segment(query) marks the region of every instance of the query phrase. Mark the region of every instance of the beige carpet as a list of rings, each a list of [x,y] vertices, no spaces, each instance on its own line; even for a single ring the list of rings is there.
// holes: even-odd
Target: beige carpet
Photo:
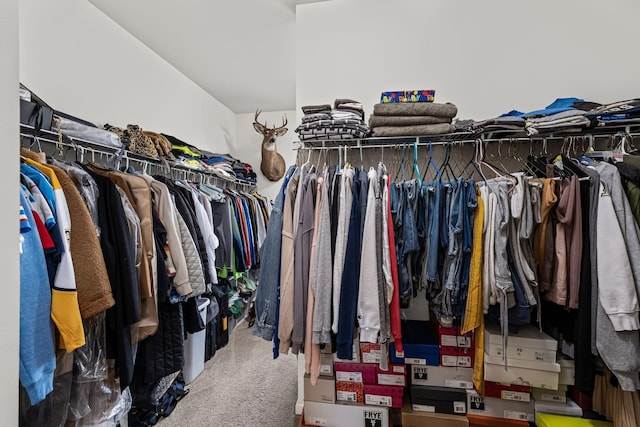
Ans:
[[[282,355],[274,361],[272,355],[272,343],[253,336],[246,322],[241,322],[231,335],[229,344],[217,352],[213,359],[206,363],[204,371],[188,386],[190,393],[180,402],[171,416],[158,423],[160,427],[180,426],[199,427],[224,427],[247,426],[288,427],[293,425],[295,417],[294,412],[297,395],[297,361],[294,355]]]

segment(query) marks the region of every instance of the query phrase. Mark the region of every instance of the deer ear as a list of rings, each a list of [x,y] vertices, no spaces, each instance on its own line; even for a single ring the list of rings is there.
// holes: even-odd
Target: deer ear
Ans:
[[[265,126],[263,124],[256,122],[253,123],[254,128],[258,133],[263,134],[265,130]]]
[[[279,128],[278,130],[277,128],[276,135],[278,137],[280,137],[286,134],[288,130],[288,128]]]

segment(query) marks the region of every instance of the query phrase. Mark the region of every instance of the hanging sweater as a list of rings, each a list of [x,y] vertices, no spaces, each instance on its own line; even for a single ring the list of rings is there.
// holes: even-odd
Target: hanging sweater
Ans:
[[[320,217],[322,210],[322,205],[329,202],[322,199],[324,183],[324,177],[319,175],[317,179],[316,202],[314,216],[314,222],[311,252],[309,272],[309,284],[307,306],[307,310],[304,351],[305,355],[305,372],[310,374],[312,385],[315,385],[320,374],[320,359],[321,349],[319,344],[313,344],[313,323],[315,303],[315,298],[314,291],[318,258],[317,255],[317,248],[319,236],[319,229]]]
[[[171,256],[175,270],[175,275],[173,278],[173,285],[181,296],[191,294],[192,290],[189,280],[186,261],[179,232],[177,216],[177,211],[167,186],[147,175],[140,176],[145,179],[150,186],[158,211],[160,220],[165,227],[167,232],[167,240]]]
[[[51,330],[50,314],[51,310],[51,294],[42,246],[30,207],[24,194],[20,192],[20,237],[21,241],[20,264],[20,348],[19,380],[27,392],[32,406],[43,400],[53,389],[53,376],[56,366],[53,337]]]
[[[339,198],[339,207],[337,231],[333,267],[333,314],[332,329],[335,335],[338,331],[338,322],[343,271],[345,266],[345,258],[347,241],[350,231],[350,214],[352,209],[354,172],[353,168],[346,168],[342,170],[340,178],[341,180]]]
[[[611,194],[611,199],[620,228],[633,273],[633,280],[635,284],[636,294],[640,296],[640,228],[636,222],[623,188],[618,170],[615,166],[604,162],[599,162],[595,167],[606,189]]]
[[[352,349],[354,332],[360,271],[361,245],[360,246],[361,214],[361,207],[359,197],[361,181],[356,179],[352,187],[353,201],[351,208],[349,219],[349,233],[347,237],[344,266],[342,274],[339,301],[338,324],[336,341],[337,343],[337,357],[341,359],[346,359],[351,360],[353,355]]]
[[[362,254],[360,260],[360,271],[357,309],[358,323],[360,327],[360,342],[376,343],[380,327],[380,303],[378,282],[379,278],[378,272],[377,247],[376,243],[380,225],[376,223],[376,201],[380,196],[380,188],[375,169],[370,169],[368,176],[369,186],[368,190],[362,247]]]
[[[279,347],[280,353],[287,354],[291,345],[291,336],[293,329],[294,313],[293,315],[294,293],[294,254],[293,213],[297,192],[298,182],[299,176],[294,175],[290,180],[287,186],[283,214],[282,237],[281,247],[280,290],[280,301],[278,321],[278,337],[280,342]]]
[[[61,257],[60,263],[57,268],[52,293],[51,315],[60,333],[60,346],[70,352],[86,344],[78,302],[75,275],[70,247],[71,220],[68,205],[61,185],[53,169],[27,157],[26,163],[36,167],[49,178],[54,190],[57,221],[57,226],[60,232],[65,250]]]
[[[294,242],[294,307],[293,305],[294,322],[292,334],[292,352],[297,355],[299,351],[303,351],[304,338],[306,327],[306,310],[308,302],[309,270],[311,257],[312,239],[314,231],[314,223],[315,201],[317,178],[316,173],[310,173],[305,176],[305,182],[302,187],[300,210],[300,218]]]
[[[321,210],[317,233],[318,234],[315,251],[314,270],[312,270],[313,278],[311,284],[315,298],[313,324],[313,331],[312,344],[325,344],[331,342],[331,328],[332,288],[333,284],[332,279],[331,236],[329,186],[326,180],[322,187]]]

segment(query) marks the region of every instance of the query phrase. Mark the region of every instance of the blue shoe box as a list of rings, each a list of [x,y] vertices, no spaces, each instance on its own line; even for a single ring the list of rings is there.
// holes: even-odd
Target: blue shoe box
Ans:
[[[395,343],[391,343],[389,352],[391,363],[396,363],[414,365],[429,365],[436,366],[440,365],[440,351],[439,346],[432,333],[431,329],[426,321],[407,320],[402,322],[402,335],[403,353],[397,352],[395,347]]]

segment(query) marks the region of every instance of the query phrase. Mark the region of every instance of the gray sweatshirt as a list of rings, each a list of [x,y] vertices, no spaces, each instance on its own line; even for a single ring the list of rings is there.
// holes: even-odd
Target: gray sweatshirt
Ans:
[[[380,188],[377,173],[374,169],[370,169],[368,176],[369,183],[362,247],[358,300],[357,307],[357,316],[360,329],[360,342],[377,343],[380,329],[380,294],[379,283],[377,251],[377,237],[382,228],[376,222],[376,201],[380,199]]]
[[[632,270],[637,294],[640,295],[640,230],[635,220],[628,201],[621,183],[621,179],[617,168],[609,163],[603,162],[599,162],[595,167],[600,176],[601,181],[609,192],[624,239]]]
[[[329,183],[326,180],[322,190],[322,200],[319,223],[317,233],[317,240],[312,273],[315,276],[311,282],[315,299],[314,304],[313,329],[312,344],[322,344],[329,343],[331,339],[330,333],[332,320],[331,316],[332,302],[332,294],[333,274],[331,252],[331,236],[329,187]]]
[[[627,293],[631,299],[634,295],[637,306],[637,292],[634,288],[631,273],[635,276],[635,287],[637,288],[639,276],[635,272],[639,269],[640,245],[637,226],[629,208],[628,201],[623,193],[617,168],[602,162],[594,165],[602,180],[598,206],[597,227],[599,236],[598,241],[598,273],[607,271],[607,275],[599,273],[596,328],[596,347],[604,362],[617,378],[622,389],[626,391],[634,391],[640,387],[638,376],[640,369],[640,337],[637,330],[618,330],[627,326],[633,327],[639,313],[628,313],[621,319],[622,313],[612,313],[617,302],[629,303],[629,301],[611,301],[611,294],[606,286],[623,272],[618,267],[612,269],[606,262],[619,261],[619,257],[602,258],[617,253],[622,254],[626,250],[630,266],[626,273],[628,280],[618,281],[618,285],[628,284]],[[619,224],[619,233],[623,236],[616,239],[612,235],[612,223],[617,217]],[[612,213],[606,216],[601,214],[611,211],[611,204],[616,216]],[[623,289],[616,289],[618,296]],[[603,244],[607,245],[600,251]],[[615,325],[611,320],[617,320]]]

